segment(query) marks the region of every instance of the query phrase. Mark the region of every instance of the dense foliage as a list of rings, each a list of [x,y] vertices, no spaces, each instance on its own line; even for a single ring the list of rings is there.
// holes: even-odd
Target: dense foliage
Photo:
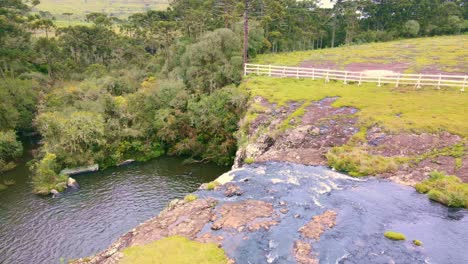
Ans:
[[[32,14],[30,10],[38,1],[9,0],[0,2],[0,171],[12,168],[22,149],[16,135],[38,131],[42,138],[42,144],[32,167],[35,174],[33,181],[37,192],[45,193],[51,189],[62,187],[64,178],[58,174],[62,168],[98,163],[103,168],[115,165],[127,159],[146,160],[165,154],[182,155],[195,162],[213,161],[219,164],[231,164],[236,150],[235,130],[246,103],[246,96],[235,87],[241,82],[243,22],[248,29],[248,54],[250,58],[262,53],[316,48],[405,37],[460,33],[466,31],[467,10],[462,1],[365,1],[337,1],[333,9],[319,8],[316,1],[270,0],[235,1],[231,0],[174,0],[167,10],[135,14],[123,20],[100,13],[91,13],[86,16],[87,24],[58,28],[51,13]]]

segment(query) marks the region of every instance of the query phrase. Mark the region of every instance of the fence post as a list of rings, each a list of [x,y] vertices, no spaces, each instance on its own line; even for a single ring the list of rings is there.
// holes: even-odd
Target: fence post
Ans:
[[[416,88],[421,88],[421,82],[422,74],[419,74],[419,76],[416,86]]]
[[[282,76],[283,77],[287,77],[285,71],[285,67],[283,67]]]
[[[359,77],[359,81],[358,85],[360,86],[362,83],[362,72],[361,71]]]
[[[247,64],[244,64],[244,76],[247,76]]]
[[[330,81],[329,76],[329,69],[327,69],[327,71],[325,81],[328,82]]]
[[[464,92],[467,85],[467,82],[468,76],[465,76],[463,85],[461,90],[459,91]]]
[[[381,75],[379,75],[378,78],[378,87],[381,87]]]
[[[299,79],[299,67],[296,67],[296,79]]]
[[[315,70],[316,69],[312,68],[312,79],[315,80]]]
[[[257,75],[259,75],[259,70],[260,66],[261,65],[257,64]]]
[[[269,65],[269,75],[271,78],[271,65]]]
[[[397,88],[399,87],[400,77],[401,79],[401,74],[398,74],[396,85],[396,89]]]
[[[347,84],[347,78],[348,72],[345,72],[345,75],[344,84]]]
[[[441,83],[441,78],[442,78],[440,73],[439,72],[439,77],[437,89],[440,89]]]

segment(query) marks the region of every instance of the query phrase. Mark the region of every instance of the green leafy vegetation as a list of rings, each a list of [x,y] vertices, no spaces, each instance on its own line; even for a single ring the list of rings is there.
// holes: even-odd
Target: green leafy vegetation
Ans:
[[[461,179],[455,176],[449,176],[442,172],[436,171],[430,172],[430,178],[415,185],[416,190],[420,193],[427,194],[428,198],[435,201],[446,205],[450,207],[461,207],[468,208],[468,184],[461,181]]]
[[[244,159],[244,163],[247,164],[251,164],[255,162],[255,159],[251,157],[248,157]]]
[[[186,264],[198,263],[213,264],[224,264],[228,262],[228,260],[223,250],[213,243],[202,243],[190,240],[184,237],[177,236],[173,236],[158,240],[149,244],[141,246],[134,246],[127,248],[123,251],[123,257],[120,263],[125,264],[131,264],[135,263],[144,264],[165,264],[169,263]]]
[[[18,141],[15,132],[11,130],[8,130],[4,132],[0,131],[0,173],[13,169],[15,165],[14,161],[22,156],[23,152],[23,148],[21,142]]]
[[[392,240],[406,240],[406,238],[404,234],[392,231],[386,231],[384,234],[385,237]]]
[[[1,191],[5,190],[9,187],[5,185],[0,183],[0,191]]]
[[[394,158],[377,155],[372,155],[363,149],[346,146],[342,147],[333,147],[326,155],[329,166],[339,171],[347,173],[351,176],[357,177],[362,176],[376,175],[381,173],[395,171],[398,167],[398,160]]]
[[[198,196],[195,194],[189,194],[185,196],[184,199],[186,202],[190,202],[194,201],[198,199]]]
[[[33,174],[34,193],[45,195],[49,194],[52,189],[59,191],[63,191],[66,187],[68,176],[59,174],[58,175],[59,167],[56,161],[56,154],[46,153],[44,157],[39,161],[32,166]]]

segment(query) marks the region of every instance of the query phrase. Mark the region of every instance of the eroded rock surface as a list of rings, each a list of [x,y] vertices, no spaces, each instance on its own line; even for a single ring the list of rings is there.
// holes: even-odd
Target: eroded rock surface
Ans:
[[[216,219],[211,227],[212,230],[227,229],[231,229],[239,231],[243,231],[245,228],[250,231],[254,231],[262,228],[267,229],[271,226],[277,224],[277,222],[268,218],[272,217],[274,211],[271,203],[255,200],[246,200],[246,201],[231,203],[224,203],[219,210],[220,216],[216,218]]]
[[[321,235],[327,230],[333,228],[336,224],[336,219],[337,213],[333,211],[329,210],[326,211],[326,212],[320,215],[314,216],[313,219],[304,226],[300,228],[300,232],[303,236],[303,237],[316,240],[319,240]]]

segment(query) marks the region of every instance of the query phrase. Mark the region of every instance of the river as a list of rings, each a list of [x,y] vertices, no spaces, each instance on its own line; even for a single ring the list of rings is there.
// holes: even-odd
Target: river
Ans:
[[[0,264],[42,264],[65,263],[70,259],[89,256],[107,247],[120,236],[141,223],[157,215],[171,199],[180,198],[197,189],[202,183],[211,181],[229,169],[211,164],[200,164],[184,165],[181,158],[164,157],[149,162],[135,164],[125,167],[108,169],[97,173],[81,175],[74,177],[81,186],[80,190],[65,193],[56,198],[33,195],[29,172],[25,164],[31,157],[26,155],[23,162],[15,169],[0,177],[0,182],[4,179],[14,179],[16,183],[0,193]]]

